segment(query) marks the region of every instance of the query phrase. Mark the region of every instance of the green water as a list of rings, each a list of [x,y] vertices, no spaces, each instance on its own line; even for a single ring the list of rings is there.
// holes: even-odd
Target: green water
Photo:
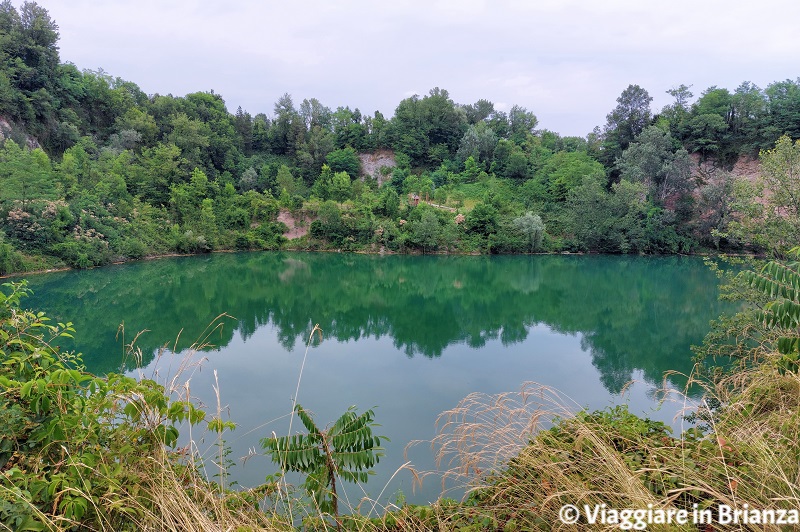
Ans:
[[[89,370],[100,373],[123,370],[169,380],[198,339],[213,345],[191,359],[203,363],[183,370],[193,395],[215,411],[217,403],[212,387],[217,372],[224,414],[239,425],[228,437],[234,460],[248,453],[262,437],[285,433],[309,332],[318,323],[323,332],[308,353],[297,398],[324,426],[351,405],[375,409],[381,432],[392,439],[375,479],[367,486],[374,497],[404,460],[403,449],[410,440],[432,438],[436,416],[471,392],[497,393],[517,390],[524,381],[534,381],[557,388],[581,406],[599,408],[626,400],[633,411],[670,422],[680,404],[654,409],[665,371],[691,372],[690,345],[701,343],[709,322],[727,308],[717,301],[717,280],[699,259],[680,257],[564,256],[453,257],[447,256],[365,256],[344,254],[243,253],[169,259],[30,277],[29,282],[35,293],[26,303],[60,321],[72,320],[78,333],[73,347],[83,352]],[[389,484],[383,499],[401,489],[409,501],[422,502],[438,496],[441,484],[433,480],[412,495],[410,474],[403,471]],[[233,475],[243,485],[255,485],[275,469],[267,458],[259,455],[233,468]],[[414,448],[409,458],[422,469],[434,467],[428,446]],[[140,333],[134,345],[142,352],[140,362],[125,356],[123,345]],[[671,377],[666,384],[677,389],[684,386],[680,377]]]

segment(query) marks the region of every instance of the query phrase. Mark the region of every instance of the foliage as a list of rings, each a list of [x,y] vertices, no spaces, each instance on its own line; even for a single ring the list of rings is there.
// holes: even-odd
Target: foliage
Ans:
[[[32,150],[20,148],[13,140],[7,139],[0,150],[0,205],[4,204],[7,206],[15,202],[19,202],[24,212],[28,207],[33,199],[56,199],[59,194],[58,186],[54,177],[49,158],[43,150],[39,149]]]
[[[438,216],[430,209],[424,209],[418,219],[410,221],[406,227],[409,242],[421,248],[424,253],[430,251],[435,250],[439,244],[442,236],[442,228]]]
[[[440,217],[442,247],[455,252],[494,251],[515,252],[526,249],[510,222],[531,210],[543,216],[554,242],[564,242],[567,248],[597,251],[685,252],[699,244],[725,250],[767,252],[779,256],[792,246],[793,205],[783,195],[788,150],[779,136],[797,140],[800,118],[800,80],[777,81],[762,89],[745,80],[734,92],[712,85],[693,104],[691,89],[683,84],[667,91],[676,101],[653,116],[649,92],[637,85],[629,85],[620,95],[605,124],[581,139],[539,129],[536,114],[516,104],[505,113],[485,99],[466,106],[452,101],[449,91],[439,88],[401,100],[391,118],[346,107],[331,108],[312,97],[296,105],[289,93],[278,98],[270,112],[227,111],[223,97],[213,91],[190,93],[182,97],[145,94],[137,85],[102,71],[78,70],[72,63],[60,63],[58,26],[36,2],[25,2],[19,9],[6,1],[0,11],[0,113],[8,121],[0,154],[0,222],[12,250],[81,267],[169,252],[201,253],[219,249],[260,249],[284,246],[283,240],[255,235],[263,220],[252,210],[251,191],[273,196],[281,206],[296,213],[315,210],[309,196],[343,204],[342,230],[316,232],[314,248],[377,250],[386,234],[406,236],[390,240],[398,251],[421,247],[397,223],[406,202],[379,193],[378,208],[372,198],[378,183],[361,177],[361,154],[377,150],[396,159],[390,184],[399,195],[414,193],[468,214],[476,205],[491,204],[499,216],[491,228],[464,225],[457,231]],[[575,206],[570,198],[585,181],[605,177],[605,193],[621,180],[644,183],[648,205],[643,209],[637,195],[624,195],[645,235],[642,246],[620,236],[607,218],[609,235],[576,239],[567,211]],[[690,152],[699,153],[705,164],[729,170],[740,154],[755,155],[761,150],[765,173],[764,188],[737,182],[735,200],[726,202],[727,189],[694,182]],[[620,194],[596,194],[594,211],[618,212]],[[61,205],[55,219],[43,217],[41,206],[52,201]],[[83,238],[93,230],[103,235],[99,243]],[[13,261],[15,271],[33,263]],[[695,197],[706,204],[694,209]],[[712,186],[697,194],[696,186]]]
[[[516,230],[525,235],[530,245],[529,251],[533,252],[539,249],[541,246],[545,230],[545,226],[540,216],[528,211],[524,215],[514,219],[513,224]]]
[[[13,530],[42,530],[54,523],[81,523],[85,526],[129,529],[154,502],[148,499],[146,478],[154,473],[152,457],[169,456],[177,441],[177,424],[186,421],[195,425],[203,420],[205,414],[189,402],[172,400],[161,385],[149,380],[138,381],[115,373],[102,378],[84,372],[80,355],[62,352],[52,344],[74,333],[71,324],[51,324],[44,314],[20,309],[20,300],[27,292],[23,284],[5,284],[6,291],[0,292],[0,349],[2,356],[0,384],[0,490],[16,494],[11,504],[0,507],[0,523]]]
[[[623,153],[617,164],[622,178],[634,182],[643,182],[647,188],[649,200],[662,207],[668,199],[676,200],[691,192],[694,187],[690,179],[692,171],[687,150],[680,148],[675,150],[670,134],[655,126],[649,126],[637,138]]]
[[[355,150],[351,146],[343,149],[332,151],[326,156],[326,160],[331,169],[334,173],[341,172],[346,172],[352,180],[359,177],[361,172],[361,162]]]
[[[478,203],[467,215],[464,225],[466,231],[480,235],[487,236],[497,230],[497,219],[498,213],[495,207],[490,204],[482,203]]]
[[[729,225],[729,230],[724,235],[763,248],[777,258],[783,257],[789,249],[795,246],[800,239],[800,190],[797,177],[800,173],[800,140],[793,142],[788,136],[782,136],[775,144],[774,149],[761,151],[762,171],[761,179],[755,183],[742,179],[735,183],[733,209],[739,213]]]
[[[541,203],[556,204],[564,202],[572,190],[581,184],[587,178],[594,178],[605,177],[605,171],[602,165],[584,152],[569,152],[561,151],[550,157],[536,174],[535,178],[524,183],[523,188],[528,203],[537,202]]]
[[[261,445],[283,471],[296,471],[307,475],[304,486],[320,511],[331,515],[339,522],[338,498],[336,488],[336,477],[351,483],[367,482],[370,471],[379,461],[382,454],[381,441],[387,438],[373,435],[374,413],[371,409],[357,415],[354,406],[350,408],[327,429],[319,429],[311,415],[299,403],[294,410],[309,433],[261,439]]]
[[[582,185],[574,189],[567,202],[568,208],[563,217],[565,228],[572,234],[573,245],[580,249],[589,249],[609,253],[673,253],[686,249],[691,243],[676,233],[669,213],[654,206],[646,200],[644,185],[624,180],[614,185],[608,193],[600,180],[586,180]]]
[[[476,161],[482,163],[487,169],[499,139],[486,122],[479,122],[478,124],[470,125],[460,142],[457,154],[459,160],[464,161],[471,156]]]
[[[20,253],[16,252],[11,245],[0,239],[0,275],[5,275],[9,273],[20,271],[24,267],[24,262]]]
[[[696,212],[696,224],[697,238],[701,243],[713,245],[715,249],[720,249],[722,241],[726,239],[729,246],[734,246],[738,242],[732,236],[728,228],[733,219],[733,207],[735,178],[730,172],[720,171],[713,171],[700,176],[702,184],[699,189],[699,197],[695,206]]]
[[[612,167],[616,160],[622,153],[639,135],[649,123],[651,118],[650,103],[653,99],[646,90],[637,85],[629,85],[617,99],[617,106],[607,116],[607,121],[604,130],[603,150],[601,160],[608,167]]]
[[[741,273],[742,278],[755,290],[762,294],[770,300],[756,316],[766,329],[777,333],[773,348],[782,356],[778,363],[783,370],[790,370],[796,373],[800,370],[800,261],[800,248],[795,247],[789,253],[793,261],[785,263],[776,261],[767,262],[759,272],[747,270]]]

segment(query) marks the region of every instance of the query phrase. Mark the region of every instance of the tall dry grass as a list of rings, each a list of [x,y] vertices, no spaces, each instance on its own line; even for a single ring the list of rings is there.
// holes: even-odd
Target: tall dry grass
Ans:
[[[455,408],[442,414],[438,436],[431,442],[447,481],[468,489],[466,503],[451,507],[449,513],[437,515],[440,530],[450,530],[476,526],[480,529],[517,530],[603,529],[584,520],[576,525],[562,523],[558,512],[564,504],[614,509],[712,510],[715,519],[719,504],[741,509],[800,509],[800,375],[781,371],[772,360],[748,370],[739,370],[713,384],[693,382],[705,386],[705,400],[694,407],[701,430],[695,427],[673,438],[662,424],[635,417],[622,407],[588,414],[552,388],[527,382],[519,392],[494,395],[472,393]],[[779,525],[714,526],[708,530],[783,530]],[[648,525],[648,530],[698,530],[695,524],[681,525]]]
[[[634,416],[623,407],[588,413],[553,388],[527,382],[518,392],[493,395],[473,393],[438,418],[438,434],[431,443],[442,473],[442,485],[465,488],[468,494],[462,502],[442,498],[430,506],[382,504],[365,496],[357,501],[341,501],[353,513],[340,521],[349,530],[531,530],[598,529],[584,521],[572,526],[561,523],[559,511],[564,504],[615,509],[713,509],[722,504],[737,508],[800,510],[800,375],[781,368],[778,355],[761,346],[757,363],[746,364],[714,381],[691,378],[689,384],[703,387],[705,400],[689,408],[697,426],[679,435],[672,435],[663,424]],[[211,456],[204,456],[193,442],[208,435],[189,432],[189,442],[179,452],[166,449],[125,463],[128,479],[137,479],[114,493],[101,496],[85,491],[101,520],[92,528],[30,508],[49,529],[178,531],[191,530],[290,530],[302,521],[306,530],[333,530],[336,525],[283,480],[251,490],[227,490],[223,429],[210,436],[217,441]],[[159,351],[160,365],[150,377],[163,383],[165,394],[177,401],[195,401],[189,382],[202,363],[201,351],[211,346],[211,334],[222,326],[223,314],[181,357],[167,360],[170,350]],[[82,465],[97,478],[114,463]],[[300,366],[292,407],[297,403],[308,347]],[[222,419],[222,392],[216,383],[216,419]],[[127,347],[128,357],[142,361],[134,339]],[[163,423],[155,413],[143,413],[143,424]],[[779,530],[779,526],[759,525],[734,529]],[[696,525],[671,525],[662,529],[697,530]],[[431,474],[412,470],[420,482]],[[315,326],[308,341],[322,332]],[[18,493],[3,493],[2,497],[19,497]],[[68,488],[81,494],[82,485]],[[679,400],[688,403],[685,393]]]
[[[427,507],[383,505],[365,498],[348,506],[356,514],[341,520],[348,530],[551,530],[600,529],[592,524],[564,525],[558,518],[562,505],[603,505],[611,509],[672,509],[713,508],[721,504],[742,508],[800,508],[800,376],[782,371],[769,361],[759,366],[736,372],[714,384],[704,383],[707,399],[698,406],[698,423],[706,426],[705,432],[691,431],[673,438],[661,423],[641,419],[620,408],[589,414],[554,389],[528,382],[518,392],[495,395],[471,393],[457,407],[440,415],[438,435],[432,442],[444,482],[468,488],[465,502],[442,499]],[[123,501],[130,513],[130,529],[153,531],[212,530],[290,530],[302,520],[306,530],[334,530],[331,520],[289,493],[289,486],[275,485],[279,491],[225,491],[193,465],[202,458],[186,459],[176,468],[176,456],[166,452],[135,463],[141,481],[135,493]],[[696,525],[648,526],[649,530],[697,530]],[[75,523],[51,520],[52,530],[69,530]],[[781,530],[778,526],[733,527],[737,530]],[[188,391],[177,380],[169,379],[182,394]],[[722,408],[709,408],[711,398],[718,400]],[[429,474],[414,471],[421,481]],[[111,524],[99,530],[116,530]],[[358,513],[373,513],[371,519]]]

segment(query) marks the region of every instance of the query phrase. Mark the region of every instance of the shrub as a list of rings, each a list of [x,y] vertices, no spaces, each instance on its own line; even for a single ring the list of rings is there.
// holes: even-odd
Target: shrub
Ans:
[[[110,262],[112,254],[106,241],[95,238],[85,238],[87,239],[71,240],[53,245],[51,248],[53,254],[60,258],[70,266],[74,268],[83,269],[106,264]]]
[[[4,275],[22,270],[24,267],[24,261],[22,255],[13,249],[13,248],[10,244],[0,241],[0,275]]]
[[[127,238],[121,241],[119,248],[120,253],[129,258],[134,259],[142,259],[147,253],[147,246],[142,242],[134,238]]]
[[[132,529],[137,518],[155,504],[146,489],[159,458],[172,453],[178,437],[177,424],[184,421],[197,424],[206,416],[187,401],[172,401],[162,386],[150,380],[137,381],[130,377],[114,374],[101,378],[85,372],[80,355],[63,352],[52,346],[53,340],[73,334],[72,324],[51,324],[44,314],[21,310],[20,299],[28,293],[24,283],[4,285],[6,291],[0,291],[0,352],[3,362],[0,366],[0,474],[0,488],[9,504],[0,505],[0,526],[15,530],[41,530],[68,523],[90,529]],[[178,468],[178,459],[169,463]]]

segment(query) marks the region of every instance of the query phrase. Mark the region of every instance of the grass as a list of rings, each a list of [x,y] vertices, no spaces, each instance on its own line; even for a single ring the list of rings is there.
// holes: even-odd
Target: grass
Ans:
[[[573,530],[576,526],[562,524],[559,511],[566,504],[614,509],[653,509],[714,512],[723,504],[734,508],[798,510],[800,501],[800,374],[787,370],[783,356],[771,349],[766,341],[759,345],[757,357],[725,374],[709,378],[691,377],[687,386],[701,386],[705,390],[704,401],[686,408],[691,420],[685,433],[676,435],[663,423],[635,416],[623,406],[588,413],[552,388],[528,382],[518,392],[493,395],[473,393],[438,418],[438,434],[431,442],[444,484],[467,489],[461,502],[442,497],[432,505],[383,504],[365,497],[358,502],[340,501],[347,514],[336,523],[281,477],[250,490],[231,489],[226,483],[228,466],[224,434],[233,424],[222,419],[222,392],[215,383],[216,410],[199,435],[188,423],[189,443],[177,450],[157,441],[151,452],[120,452],[81,462],[68,448],[80,433],[37,449],[40,458],[12,455],[10,464],[28,464],[28,470],[0,468],[0,503],[0,518],[8,515],[29,516],[14,522],[0,519],[0,530],[51,529],[178,531],[183,530],[290,530],[301,524],[305,530],[329,530],[340,527],[350,530]],[[224,314],[174,363],[166,359],[152,376],[164,384],[159,388],[119,388],[110,402],[112,419],[98,426],[112,451],[127,443],[113,438],[149,439],[165,423],[200,416],[192,408],[191,376],[197,367],[197,353],[207,346],[210,334],[224,323]],[[33,334],[41,317],[12,309],[0,323],[6,348],[13,345],[55,357]],[[28,386],[24,392],[14,391],[15,381],[6,379],[0,398],[12,408],[32,394],[49,394],[49,385]],[[42,506],[32,485],[55,491],[51,502]],[[199,452],[195,442],[208,436],[215,442],[208,457]],[[65,501],[88,501],[89,510],[65,512]],[[43,468],[40,477],[26,476],[55,455],[60,461]],[[297,403],[308,347],[300,368],[292,406]],[[693,524],[671,525],[650,530],[698,530]],[[769,523],[735,528],[746,530],[781,530]],[[65,462],[69,464],[70,483],[52,484],[63,474]],[[429,480],[432,473],[411,470],[418,481]],[[140,405],[137,412],[112,409],[130,404]],[[127,350],[140,361],[134,339]],[[584,516],[579,529],[595,529]],[[9,361],[23,355],[6,350]],[[315,326],[308,341],[322,332]],[[81,515],[93,515],[91,523],[81,519]],[[690,400],[682,395],[677,399],[686,405]],[[30,436],[23,425],[20,438]],[[149,400],[139,395],[156,392]],[[98,391],[88,399],[102,399]],[[163,406],[159,396],[170,400]]]
[[[459,505],[447,519],[451,530],[477,525],[482,529],[541,530],[574,529],[559,522],[559,510],[564,504],[603,506],[613,509],[648,509],[680,510],[709,509],[714,513],[721,504],[736,508],[797,510],[800,504],[800,375],[781,371],[775,360],[768,360],[756,367],[736,372],[712,385],[706,382],[706,401],[698,407],[703,431],[694,428],[675,438],[663,424],[633,416],[623,406],[593,413],[578,410],[553,389],[528,383],[519,392],[489,396],[473,393],[452,410],[444,413],[440,432],[432,443],[448,475],[470,489],[465,504]],[[693,524],[665,527],[670,530],[698,530]],[[779,525],[754,525],[753,530],[780,530]],[[706,405],[718,403],[724,406],[710,410]]]
[[[703,434],[694,430],[673,438],[664,424],[635,417],[622,407],[593,413],[582,411],[552,388],[528,383],[519,392],[496,395],[470,394],[455,408],[441,415],[438,435],[432,443],[446,480],[469,489],[462,503],[443,498],[431,506],[402,505],[383,507],[370,500],[349,511],[378,510],[379,517],[351,516],[342,519],[343,527],[352,530],[543,530],[574,529],[559,522],[559,510],[565,503],[622,509],[653,508],[671,509],[714,508],[721,504],[742,508],[745,503],[751,508],[800,508],[800,455],[796,441],[800,440],[800,378],[796,373],[782,372],[768,361],[759,366],[735,372],[706,390],[725,407],[714,409],[699,405],[699,423],[707,425]],[[332,523],[281,483],[239,493],[208,481],[198,468],[177,466],[174,453],[164,452],[133,463],[136,470],[128,473],[141,481],[135,492],[114,503],[126,505],[131,529],[161,531],[196,530],[288,530],[302,518],[307,530],[331,530]],[[77,524],[48,514],[47,525],[54,530],[68,530]],[[689,526],[671,526],[668,530],[697,530]],[[217,468],[225,461],[221,454],[215,457]],[[779,527],[761,526],[757,530],[779,530]],[[414,472],[421,480],[427,474]]]

